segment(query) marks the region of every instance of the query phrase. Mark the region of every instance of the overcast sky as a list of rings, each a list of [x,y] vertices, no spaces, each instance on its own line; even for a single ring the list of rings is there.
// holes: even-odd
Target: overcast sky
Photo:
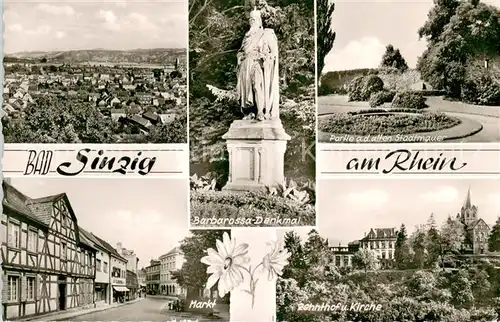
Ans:
[[[68,196],[80,226],[102,238],[115,247],[117,242],[121,242],[123,247],[134,250],[139,258],[139,267],[144,267],[148,265],[151,258],[156,258],[170,251],[173,247],[178,246],[178,242],[188,235],[188,210],[187,205],[188,189],[186,180],[164,179],[95,179],[89,178],[67,179],[52,178],[50,179],[20,178],[11,180],[12,185],[25,194],[33,198],[46,196],[65,192]]]
[[[332,51],[326,58],[323,72],[361,68],[375,68],[379,66],[386,45],[390,44],[399,49],[411,68],[416,66],[417,59],[427,46],[425,40],[419,40],[417,31],[427,21],[427,15],[433,5],[433,0],[399,0],[395,1],[383,0],[376,0],[352,1],[342,0],[335,2],[335,9],[332,19],[332,28],[336,33],[336,37]],[[485,0],[482,2],[500,6],[500,0]]]
[[[4,4],[4,53],[14,53],[24,51],[52,51],[82,49],[94,49],[98,48],[119,50],[123,49],[178,48],[187,48],[187,0],[120,0],[97,1],[91,0],[69,1],[54,1],[6,0]]]
[[[434,213],[438,225],[442,224],[450,213],[453,217],[459,212],[465,200],[469,184],[471,189],[471,203],[479,208],[478,215],[491,227],[495,222],[500,214],[500,180],[440,180],[420,179],[408,180],[373,179],[323,180],[318,181],[318,205],[317,210],[320,236],[329,239],[332,245],[336,245],[340,242],[344,245],[354,240],[362,238],[372,228],[399,228],[403,222],[409,231],[413,231],[416,225],[425,224],[430,214]],[[310,228],[296,229],[303,239],[307,237]]]

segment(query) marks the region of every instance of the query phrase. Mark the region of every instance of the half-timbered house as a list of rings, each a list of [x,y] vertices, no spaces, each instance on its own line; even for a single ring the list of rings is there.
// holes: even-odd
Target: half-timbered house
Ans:
[[[1,239],[2,273],[3,288],[2,292],[3,320],[21,319],[25,317],[41,315],[46,313],[80,307],[93,307],[93,296],[95,272],[95,247],[92,241],[79,234],[77,219],[66,194],[61,194],[40,198],[30,198],[13,187],[6,179],[3,183],[4,196],[1,223],[2,230]]]

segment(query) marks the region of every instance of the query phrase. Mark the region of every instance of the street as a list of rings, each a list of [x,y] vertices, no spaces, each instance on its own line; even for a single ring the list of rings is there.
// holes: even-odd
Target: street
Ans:
[[[191,313],[187,312],[175,312],[168,310],[168,300],[164,299],[146,297],[146,298],[138,302],[99,312],[79,316],[70,320],[75,321],[175,321],[179,322],[187,320],[202,322],[215,321],[221,321],[214,318],[209,318]]]

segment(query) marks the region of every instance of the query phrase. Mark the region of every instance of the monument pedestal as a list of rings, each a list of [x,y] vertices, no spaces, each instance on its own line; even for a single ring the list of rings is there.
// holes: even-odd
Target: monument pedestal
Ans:
[[[229,155],[229,172],[228,181],[222,190],[237,191],[254,191],[263,190],[268,186],[275,186],[284,182],[284,157],[287,143],[291,138],[284,130],[283,126],[280,120],[268,120],[264,121],[246,120],[236,120],[231,125],[229,131],[221,137],[226,140],[227,147]]]

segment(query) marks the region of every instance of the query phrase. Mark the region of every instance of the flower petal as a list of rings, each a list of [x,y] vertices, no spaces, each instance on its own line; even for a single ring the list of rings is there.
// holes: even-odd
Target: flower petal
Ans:
[[[222,266],[218,265],[210,265],[212,266],[208,266],[206,272],[209,274],[215,273],[222,274]]]
[[[236,257],[243,254],[247,254],[248,252],[249,244],[245,243],[242,243],[235,247],[233,253],[232,252],[233,257]]]
[[[224,260],[219,253],[218,253],[212,248],[208,248],[210,249],[207,249],[208,256],[203,257],[201,260],[202,263],[209,265],[224,265]]]
[[[228,256],[227,250],[226,249],[224,245],[220,240],[216,240],[216,244],[217,250],[219,254],[219,256],[223,259],[223,263],[224,261]]]
[[[233,252],[234,248],[233,245],[234,241],[231,240],[228,233],[226,231],[223,235],[223,245],[225,250],[228,257],[232,257]]]
[[[227,283],[225,279],[225,275],[227,274],[223,274],[220,279],[218,285],[218,289],[219,297],[223,297],[227,294],[228,290]]]
[[[220,278],[220,274],[215,273],[211,275],[210,275],[206,283],[206,289],[211,289]]]

